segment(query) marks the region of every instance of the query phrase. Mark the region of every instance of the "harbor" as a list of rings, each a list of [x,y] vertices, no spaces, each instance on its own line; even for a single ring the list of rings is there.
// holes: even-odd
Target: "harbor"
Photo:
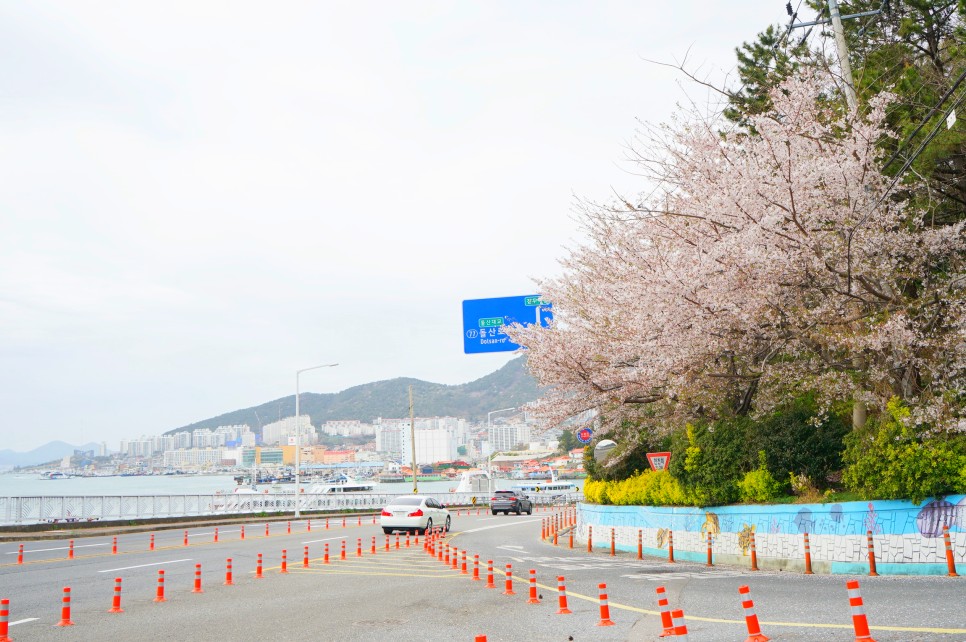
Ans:
[[[348,510],[373,510],[387,504],[392,497],[413,492],[412,483],[386,483],[370,480],[357,492],[326,492],[324,484],[307,484],[296,495],[294,484],[240,486],[231,474],[207,475],[121,477],[77,477],[54,480],[40,479],[34,474],[11,474],[0,475],[0,526],[156,519],[218,515],[286,514],[296,510],[308,512],[336,512]],[[489,498],[488,485],[478,485],[464,492],[457,492],[458,482],[446,479],[441,481],[417,481],[418,493],[432,496],[445,505],[468,506],[487,504]],[[532,495],[535,504],[551,504],[561,501],[561,497],[539,492]],[[516,481],[509,479],[493,479],[491,489],[510,489]],[[571,501],[580,495],[571,493],[566,498]]]

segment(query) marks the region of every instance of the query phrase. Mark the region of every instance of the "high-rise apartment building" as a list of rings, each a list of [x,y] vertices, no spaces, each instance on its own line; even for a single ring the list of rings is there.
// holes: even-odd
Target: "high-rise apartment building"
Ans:
[[[488,432],[488,442],[493,452],[502,452],[515,450],[518,448],[526,449],[531,439],[531,433],[530,426],[524,423],[519,423],[505,424],[502,423],[490,425]]]

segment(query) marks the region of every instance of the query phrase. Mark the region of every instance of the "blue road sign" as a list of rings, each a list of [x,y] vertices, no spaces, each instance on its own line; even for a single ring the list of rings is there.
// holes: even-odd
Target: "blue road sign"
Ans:
[[[465,354],[514,351],[522,347],[508,339],[504,328],[514,323],[529,325],[539,323],[546,327],[552,318],[551,305],[535,295],[468,300],[462,302],[463,316],[464,348]]]

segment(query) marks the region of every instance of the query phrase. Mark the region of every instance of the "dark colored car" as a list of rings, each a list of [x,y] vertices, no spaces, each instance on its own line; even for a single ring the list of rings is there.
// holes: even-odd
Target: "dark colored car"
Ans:
[[[532,502],[525,494],[510,490],[497,490],[491,498],[490,503],[491,514],[495,515],[500,512],[508,514],[511,512],[518,514],[532,514],[533,510],[533,506]]]

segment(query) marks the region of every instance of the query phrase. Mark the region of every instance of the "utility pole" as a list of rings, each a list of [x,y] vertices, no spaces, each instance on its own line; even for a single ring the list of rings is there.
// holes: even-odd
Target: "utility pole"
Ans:
[[[854,112],[857,107],[857,100],[849,58],[848,48],[845,39],[844,30],[837,0],[828,0],[828,4],[835,37],[836,45],[839,58],[841,74],[845,83],[845,92],[847,101],[850,111]]]
[[[837,0],[828,0],[830,19],[821,19],[809,22],[794,23],[795,14],[791,11],[790,2],[787,9],[792,17],[793,23],[789,25],[789,30],[796,28],[806,27],[823,24],[832,24],[835,38],[841,73],[845,86],[845,95],[850,111],[854,112],[857,108],[857,98],[849,58],[849,53],[844,34],[843,20],[872,16],[880,14],[888,4],[888,0],[884,0],[879,9],[875,10],[842,16],[840,13]]]

